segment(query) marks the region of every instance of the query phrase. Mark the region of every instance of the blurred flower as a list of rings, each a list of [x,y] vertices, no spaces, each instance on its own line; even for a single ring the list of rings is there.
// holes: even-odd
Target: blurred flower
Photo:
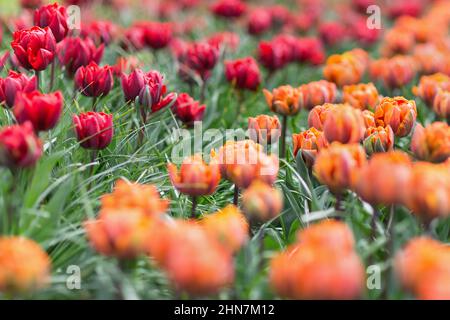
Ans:
[[[222,52],[228,50],[234,51],[238,48],[240,40],[239,36],[240,35],[234,32],[230,32],[224,31],[226,32],[219,32],[215,33],[208,37],[207,42],[208,43],[216,48],[220,51]]]
[[[0,165],[12,168],[29,167],[33,166],[42,155],[42,144],[38,137],[35,135],[33,127],[29,121],[21,125],[14,125],[3,127],[0,131]]]
[[[182,93],[178,95],[176,100],[172,107],[172,109],[176,116],[184,123],[189,126],[193,125],[195,121],[201,121],[203,117],[206,107],[205,103],[201,105],[200,102],[195,100],[190,96],[186,93]]]
[[[321,149],[316,158],[313,168],[314,173],[320,182],[328,186],[330,190],[333,194],[339,194],[346,189],[352,186],[356,173],[366,164],[366,155],[363,148],[358,144],[342,144],[338,142],[334,142],[327,148]]]
[[[100,150],[106,148],[111,142],[113,135],[113,122],[112,115],[101,112],[88,112],[73,116],[76,136],[82,147],[87,149]]]
[[[415,38],[413,33],[399,28],[393,28],[385,34],[381,49],[382,56],[386,57],[390,57],[399,54],[408,54],[413,48],[415,44]]]
[[[250,57],[239,59],[231,61],[225,61],[225,73],[227,80],[235,86],[240,89],[246,89],[255,91],[259,86],[261,81],[261,77],[259,68],[254,58]]]
[[[135,23],[123,31],[123,33],[121,43],[121,47],[128,51],[133,50],[140,50],[144,48],[146,43],[145,40],[145,29],[143,25],[139,23]]]
[[[7,77],[3,78],[0,78],[0,101],[4,103],[7,107],[12,108],[14,104],[17,94],[20,92],[28,93],[37,89],[37,80],[35,76],[29,77],[27,75],[10,70]]]
[[[281,212],[283,208],[283,195],[280,190],[256,179],[244,192],[242,196],[242,208],[247,218],[251,221],[266,222],[278,216]]]
[[[379,105],[376,108],[374,114],[376,125],[384,127],[389,124],[397,137],[405,137],[410,133],[415,123],[417,115],[416,103],[412,100],[408,100],[403,97],[393,97],[395,98],[386,97],[381,100]]]
[[[387,10],[389,17],[393,18],[397,18],[401,16],[412,16],[416,17],[420,15],[424,8],[424,1],[420,0],[398,0],[396,1],[387,3]]]
[[[184,159],[179,171],[175,165],[171,163],[168,164],[168,170],[170,179],[175,188],[181,192],[193,196],[209,195],[215,192],[221,177],[219,166],[213,158],[209,165],[204,162],[201,155],[198,154]]]
[[[260,115],[254,118],[249,116],[248,123],[249,137],[254,141],[263,145],[271,144],[277,142],[281,134],[281,124],[277,116]]]
[[[217,16],[223,17],[226,18],[237,18],[243,15],[246,10],[246,4],[240,0],[217,0],[211,7],[211,11]]]
[[[420,160],[438,163],[446,161],[450,156],[450,126],[443,122],[434,122],[424,128],[419,122],[415,127],[411,142],[411,149],[415,156]]]
[[[313,127],[298,134],[293,134],[292,138],[293,142],[293,148],[294,156],[297,156],[297,154],[300,150],[303,160],[308,167],[312,167],[315,161],[318,152],[323,148],[328,147],[328,142],[325,137],[322,131],[319,131]]]
[[[440,73],[429,75],[430,76],[425,75],[421,77],[418,86],[414,86],[412,90],[414,95],[418,96],[425,102],[428,107],[432,107],[436,95],[440,89],[445,90],[450,90],[450,77],[444,74]]]
[[[354,39],[363,45],[371,45],[378,41],[379,37],[380,37],[381,33],[379,28],[369,28],[366,16],[362,16],[364,17],[359,17],[350,22],[349,30],[352,37]]]
[[[327,115],[335,109],[344,106],[340,104],[325,103],[322,105],[317,105],[311,109],[308,115],[308,126],[316,128],[318,130],[322,131]]]
[[[443,50],[430,43],[420,44],[414,47],[413,56],[414,61],[416,64],[415,68],[423,74],[433,74],[439,72],[445,73],[445,66],[448,59],[448,50]]]
[[[206,215],[204,217],[201,221],[201,225],[209,236],[212,238],[216,238],[219,243],[226,249],[233,253],[238,252],[241,247],[248,241],[249,227],[248,223],[245,217],[237,207],[233,205],[229,205],[215,213]]]
[[[416,68],[415,63],[412,57],[408,56],[397,55],[388,59],[382,59],[372,62],[370,69],[370,74],[373,81],[382,80],[385,87],[391,89],[400,88],[409,83],[413,79],[416,74]]]
[[[275,71],[284,67],[290,60],[290,49],[286,45],[286,44],[279,41],[263,41],[259,42],[257,52],[258,59],[263,66],[271,72]]]
[[[161,49],[167,47],[170,42],[172,38],[172,26],[168,23],[164,23],[152,22],[145,25],[144,32],[144,40],[147,45],[153,49]]]
[[[45,287],[50,279],[51,262],[47,253],[35,242],[26,238],[20,237],[4,236],[0,238],[0,292],[7,293],[22,293],[31,291]]]
[[[343,87],[343,101],[351,105],[355,108],[361,109],[362,110],[370,108],[374,108],[379,102],[379,97],[378,92],[375,86],[371,83],[365,84],[361,83],[359,84],[351,85],[347,85]]]
[[[20,0],[20,6],[21,4],[22,8],[29,9],[35,9],[41,6],[43,2],[42,0]]]
[[[389,125],[385,127],[378,126],[380,127],[370,127],[366,129],[364,142],[363,144],[367,154],[371,155],[378,152],[386,152],[392,150],[394,146],[394,134],[391,127]]]
[[[337,94],[337,89],[335,84],[331,82],[324,80],[317,81],[313,81],[302,85],[298,87],[299,101],[301,109],[305,109],[310,110],[317,105],[321,105],[325,103],[332,103],[335,101]]]
[[[83,23],[81,30],[81,37],[86,38],[90,38],[98,45],[103,44],[106,46],[113,42],[118,34],[118,28],[115,24],[110,21],[95,20],[85,25]]]
[[[247,29],[251,35],[256,35],[263,34],[271,28],[272,24],[272,17],[270,13],[267,9],[263,8],[255,8],[249,13]]]
[[[335,54],[328,57],[323,73],[326,80],[336,83],[340,87],[346,85],[359,83],[361,80],[366,68],[364,61],[364,57],[360,56],[360,53],[353,51],[348,51],[340,55]]]
[[[124,73],[128,73],[132,72],[140,67],[141,67],[141,63],[137,57],[135,56],[131,56],[125,57],[121,56],[117,58],[116,63],[112,68],[113,68],[113,72],[115,76],[122,77],[120,76]]]
[[[104,44],[102,44],[97,48],[91,38],[82,39],[78,37],[69,37],[66,38],[58,44],[57,49],[58,58],[61,65],[65,67],[66,70],[70,76],[74,75],[78,68],[82,66],[87,66],[91,62],[99,63],[103,55],[104,48]]]
[[[67,23],[68,17],[65,7],[55,3],[39,7],[34,13],[34,25],[38,26],[42,28],[49,27],[56,41],[59,42],[65,38],[68,32],[69,28]]]
[[[321,42],[318,38],[312,37],[305,37],[303,38],[296,38],[292,45],[294,52],[294,58],[300,63],[309,63],[315,66],[324,63],[326,58],[324,49]]]
[[[329,111],[323,124],[323,130],[325,138],[330,142],[337,141],[343,143],[356,143],[362,140],[363,136],[364,136],[365,126],[361,111],[348,105],[343,105],[334,109],[330,113]]]
[[[271,111],[280,114],[284,116],[293,115],[297,114],[300,110],[299,97],[299,91],[289,85],[285,85],[275,88],[271,92],[266,89],[262,89],[264,94],[268,105]]]
[[[327,45],[332,47],[338,45],[336,44],[342,43],[345,39],[347,35],[347,31],[345,27],[342,23],[335,21],[330,21],[328,22],[324,22],[320,24],[318,29],[319,35],[323,42]]]
[[[194,43],[188,47],[186,54],[186,63],[187,67],[198,74],[201,78],[204,81],[209,78],[211,71],[215,66],[218,60],[219,56],[218,49],[214,46],[207,43]]]
[[[434,98],[433,107],[434,112],[439,116],[450,121],[450,88],[449,91],[447,91],[439,90]],[[1,95],[1,90],[0,92],[0,97]]]
[[[47,131],[55,127],[61,115],[64,99],[62,93],[59,91],[47,94],[43,94],[38,91],[33,91],[28,93],[22,92],[18,92],[15,101],[15,105],[13,109],[13,112],[16,118],[17,122],[21,124],[28,121],[32,124],[35,131]]]
[[[1,72],[10,58],[10,53],[9,51],[5,51],[1,56],[0,54],[0,72]]]
[[[74,80],[75,82],[75,87],[84,95],[90,97],[95,97],[104,96],[108,94],[112,88],[114,82],[112,72],[112,68],[107,65],[102,67],[98,66],[95,62],[91,61],[87,66],[82,66],[76,71]]]
[[[43,29],[36,26],[29,29],[27,29],[14,32],[13,36],[13,40],[11,43],[14,53],[21,65],[26,69],[32,69],[36,71],[42,71],[54,60],[56,48],[56,41],[49,27]]]

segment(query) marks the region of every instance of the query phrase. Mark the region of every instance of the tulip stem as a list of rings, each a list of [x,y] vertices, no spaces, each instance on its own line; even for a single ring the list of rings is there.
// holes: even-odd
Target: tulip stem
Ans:
[[[236,184],[234,190],[233,203],[236,206],[238,206],[239,198],[239,188]]]
[[[56,61],[54,60],[51,65],[51,72],[49,88],[49,92],[51,92],[53,88],[55,75],[55,69]]]
[[[92,109],[95,113],[96,112],[97,98],[98,97],[94,97],[92,101]]]
[[[10,187],[8,191],[9,191],[8,198],[9,198],[7,204],[8,204],[7,209],[7,224],[5,224],[6,234],[12,233],[13,232],[14,222],[14,213],[16,210],[15,200],[17,183],[17,179],[18,173],[15,169],[11,169],[12,178],[12,182]]]
[[[280,158],[283,159],[285,158],[286,154],[286,143],[287,125],[287,116],[285,115],[283,115],[282,120],[282,128],[281,145]]]
[[[196,218],[196,211],[198,200],[197,196],[192,196],[192,200],[191,217],[192,219]]]
[[[377,221],[380,214],[379,210],[375,207],[373,207],[373,213],[370,225],[371,227],[371,234],[370,238],[373,242],[375,240],[376,234],[376,221]]]
[[[35,71],[36,83],[36,89],[39,90],[40,88],[40,71],[35,70],[37,71]]]
[[[92,164],[89,170],[89,178],[91,178],[94,172],[94,162],[96,161],[98,152],[97,150],[92,150],[91,157],[91,162]],[[88,185],[87,189],[88,191],[92,188],[91,187],[93,180],[91,180]]]
[[[200,98],[201,99],[199,99],[201,103],[204,103],[204,101],[206,93],[207,81],[205,80],[204,79],[201,85]]]

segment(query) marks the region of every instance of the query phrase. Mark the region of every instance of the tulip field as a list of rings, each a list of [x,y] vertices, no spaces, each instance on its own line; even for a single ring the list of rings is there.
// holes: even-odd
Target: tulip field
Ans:
[[[444,0],[284,0],[64,0],[53,3],[46,0],[0,1],[0,300],[25,299],[105,299],[109,300],[202,299],[375,300],[450,299],[450,1]]]

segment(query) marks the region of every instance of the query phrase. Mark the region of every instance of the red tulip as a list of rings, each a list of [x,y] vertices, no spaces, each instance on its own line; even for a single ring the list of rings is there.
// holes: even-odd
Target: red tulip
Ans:
[[[124,57],[122,56],[117,58],[116,63],[113,67],[113,72],[115,76],[120,77],[125,72],[131,72],[138,68],[141,64],[139,60],[136,56],[132,56]]]
[[[28,167],[33,166],[42,154],[42,146],[41,142],[35,134],[31,123],[27,122],[21,125],[14,125],[2,128],[0,131],[0,165],[12,168],[21,167]]]
[[[244,13],[246,9],[246,4],[239,0],[219,0],[214,4],[212,5],[211,9],[212,11],[215,15],[227,18],[236,18],[240,17]]]
[[[265,32],[271,28],[272,24],[272,17],[269,11],[263,8],[259,8],[252,11],[249,16],[247,29],[250,34],[255,35],[261,34]]]
[[[60,91],[54,92],[56,93],[43,94],[38,91],[34,91],[28,93],[20,92],[17,94],[13,111],[16,118],[19,123],[23,123],[27,121],[31,122],[35,131],[46,131],[52,129],[58,121],[60,117],[63,105],[63,96]]]
[[[83,25],[81,31],[81,36],[84,38],[90,38],[97,44],[103,44],[106,46],[112,42],[116,36],[118,32],[118,27],[113,23],[109,21],[100,21],[96,20],[86,25]]]
[[[27,69],[32,69],[38,71],[44,70],[54,59],[56,47],[56,41],[49,27],[43,29],[35,26],[30,29],[23,30],[14,32],[13,36],[13,40],[11,43],[15,55],[22,66]]]
[[[68,17],[67,15],[66,8],[55,3],[49,5],[43,6],[36,10],[34,14],[34,24],[42,28],[49,27],[53,34],[57,43],[65,38],[69,30],[67,22]]]
[[[94,62],[90,62],[88,66],[85,67],[83,66],[78,69],[75,75],[75,85],[78,90],[84,95],[90,97],[97,97],[107,95],[112,88],[113,82],[112,68],[109,66],[100,67]]]
[[[261,82],[261,77],[259,68],[255,60],[251,57],[244,58],[231,61],[225,61],[225,73],[227,80],[240,89],[256,90]]]
[[[240,40],[239,36],[237,33],[231,32],[217,32],[208,37],[207,42],[217,48],[218,50],[223,51],[227,49],[234,51],[238,48]]]
[[[6,78],[0,78],[0,102],[4,102],[10,109],[14,106],[15,99],[18,92],[29,92],[33,91],[37,89],[37,82],[35,76],[29,77],[24,74],[16,72],[11,70]]]
[[[164,23],[152,22],[147,25],[144,29],[144,39],[146,44],[153,49],[159,49],[167,47],[170,42],[172,38],[172,26],[168,23]]]
[[[207,43],[193,43],[187,50],[185,59],[187,67],[194,71],[204,80],[208,79],[211,71],[215,66],[218,60],[219,56],[219,52],[216,47]]]
[[[286,45],[278,42],[272,41],[261,41],[258,46],[258,59],[263,66],[267,69],[274,71],[283,67],[289,62],[290,56],[290,50],[286,46]]]
[[[188,125],[192,125],[196,121],[200,121],[203,117],[205,110],[206,106],[204,104],[200,106],[200,102],[195,100],[186,93],[182,93],[178,95],[178,96],[173,106],[173,110],[177,117],[184,123]]]
[[[295,46],[295,57],[297,61],[301,62],[307,62],[313,65],[317,65],[322,64],[325,60],[325,52],[323,46],[318,38],[309,37],[302,38],[296,39]]]
[[[106,148],[111,142],[113,135],[113,122],[112,115],[101,112],[88,112],[73,116],[73,122],[75,126],[76,137],[82,147],[87,149],[100,150]]]
[[[345,39],[346,35],[346,29],[342,23],[336,22],[330,21],[332,22],[325,22],[320,25],[318,30],[320,37],[325,44],[330,46],[334,46],[340,43]]]
[[[70,75],[74,75],[78,68],[82,66],[87,66],[91,62],[99,63],[103,55],[104,47],[103,43],[97,48],[94,43],[92,39],[88,38],[84,39],[77,37],[75,38],[66,38],[58,44],[57,51],[59,61],[65,68]]]
[[[130,27],[124,31],[123,40],[122,38],[121,45],[122,47],[127,50],[131,49],[140,50],[144,48],[145,44],[145,32],[144,27],[139,24],[135,24]]]

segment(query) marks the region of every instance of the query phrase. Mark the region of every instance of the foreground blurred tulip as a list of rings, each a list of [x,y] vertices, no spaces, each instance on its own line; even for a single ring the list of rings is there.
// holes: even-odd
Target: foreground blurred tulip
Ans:
[[[111,142],[113,135],[113,118],[111,114],[106,114],[102,112],[88,112],[73,116],[73,121],[75,128],[76,137],[82,147],[87,149],[98,150],[106,148]]]
[[[200,102],[195,100],[190,96],[186,93],[182,93],[178,95],[177,99],[173,105],[172,108],[175,114],[182,122],[188,126],[192,126],[196,121],[202,121],[203,117],[206,107],[206,105],[200,105]]]
[[[14,104],[17,93],[21,92],[26,93],[33,91],[37,89],[37,81],[36,76],[29,77],[24,74],[20,73],[10,70],[7,77],[3,78],[0,78],[0,102],[4,102],[7,107],[12,108]]]
[[[375,118],[376,125],[384,127],[388,125],[391,127],[397,137],[405,137],[410,133],[415,123],[417,115],[416,103],[412,100],[408,100],[403,97],[396,97],[392,98],[386,97],[381,100],[379,105],[376,107],[374,116]]]
[[[82,66],[76,71],[74,80],[76,88],[84,95],[90,97],[96,98],[98,97],[107,95],[112,88],[114,82],[111,67],[107,65],[103,67],[98,66],[95,62],[91,62],[86,66]],[[95,103],[93,106],[95,112]]]
[[[211,10],[215,15],[226,18],[237,18],[241,16],[245,11],[246,7],[245,3],[240,0],[218,0],[211,6]]]
[[[418,96],[425,102],[428,107],[432,107],[435,97],[440,89],[445,90],[450,90],[450,77],[444,74],[440,73],[434,74],[429,76],[425,75],[420,78],[420,81],[418,86],[413,87],[413,91],[414,95]]]
[[[443,122],[435,122],[424,128],[421,124],[417,124],[414,130],[411,142],[411,150],[418,159],[421,160],[437,163],[446,161],[450,156],[450,126]]]
[[[281,134],[281,125],[279,121],[277,116],[260,115],[255,118],[251,117],[248,118],[248,123],[249,137],[254,141],[264,146],[270,144],[277,142]]]
[[[50,279],[51,260],[47,254],[38,244],[31,240],[20,237],[5,237],[0,237],[0,292],[12,294],[25,293],[45,287]]]
[[[328,113],[323,124],[323,131],[326,139],[330,142],[337,141],[343,143],[355,143],[361,141],[364,135],[365,127],[364,120],[362,116],[361,111],[345,104],[334,109],[333,111]]]
[[[343,87],[343,101],[351,105],[355,108],[361,109],[362,110],[366,109],[373,108],[378,105],[379,99],[378,91],[372,82],[367,84],[363,84],[349,85]]]
[[[283,208],[283,196],[280,190],[256,179],[244,192],[242,196],[242,207],[245,214],[251,223],[256,222],[266,222],[278,216],[281,212]]]
[[[53,128],[57,123],[61,115],[63,104],[63,96],[60,91],[54,92],[56,93],[43,94],[37,91],[33,91],[28,93],[20,92],[17,95],[15,101],[15,107],[13,108],[13,112],[18,122],[18,123],[31,122],[35,131],[47,131]]]
[[[83,39],[79,37],[70,37],[66,38],[58,44],[57,49],[58,58],[61,65],[64,66],[66,71],[68,72],[69,76],[73,76],[80,66],[87,66],[91,62],[99,63],[103,55],[104,47],[103,43],[97,48],[91,38],[87,38]]]
[[[366,152],[370,157],[373,153],[382,152],[386,152],[392,150],[394,146],[394,134],[391,127],[389,125],[386,127],[370,127],[366,129],[365,133],[365,137],[363,145],[364,145]]]
[[[446,91],[440,90],[439,91],[436,95],[433,104],[433,109],[435,113],[439,116],[444,119],[447,119],[448,122],[450,122],[450,91]]]
[[[294,156],[297,156],[298,152],[301,151],[302,158],[305,163],[307,167],[311,168],[315,161],[318,152],[322,149],[328,147],[328,142],[324,136],[323,132],[317,130],[317,129],[313,127],[298,134],[293,134],[292,138],[293,142],[293,148]]]
[[[40,7],[34,13],[34,24],[42,28],[49,27],[52,33],[55,38],[56,42],[59,42],[65,38],[69,30],[67,22],[68,18],[67,12],[65,7],[61,6],[56,3]]]
[[[318,154],[315,161],[313,169],[315,174],[321,183],[326,184],[332,193],[338,197],[341,195],[344,190],[352,186],[355,178],[355,174],[366,164],[366,155],[363,148],[357,144],[349,144],[347,145],[334,142],[327,148],[322,149]]]
[[[41,71],[47,68],[48,65],[53,62],[55,56],[56,46],[56,40],[48,26],[44,29],[35,26],[30,29],[27,29],[14,32],[13,36],[13,40],[11,43],[12,48],[16,57],[24,69],[32,69],[36,71]]]
[[[15,125],[4,127],[0,130],[0,165],[11,168],[32,167],[42,155],[42,143],[35,134],[32,124],[30,122],[26,122],[21,125]]]
[[[144,40],[147,45],[151,48],[156,50],[157,49],[161,49],[167,47],[170,42],[172,38],[172,28],[170,24],[166,23],[151,22],[145,25],[144,30]]]
[[[256,90],[260,84],[261,78],[259,68],[253,57],[248,57],[231,61],[225,61],[225,73],[227,80],[239,89]]]
[[[311,110],[313,107],[327,103],[333,103],[336,98],[337,94],[337,89],[335,84],[331,82],[324,80],[320,80],[318,81],[314,81],[300,86],[298,89],[300,108],[303,109]]]
[[[116,182],[113,193],[106,194],[101,197],[101,204],[103,209],[124,209],[128,208],[141,209],[150,217],[156,217],[164,214],[168,207],[169,201],[165,199],[161,199],[160,195],[156,187],[152,185],[126,182],[127,181],[121,179]]]
[[[238,252],[241,247],[248,241],[249,227],[245,217],[237,207],[233,205],[229,205],[215,213],[206,215],[201,221],[201,225],[211,238],[216,238],[219,243],[226,249],[233,253]]]

